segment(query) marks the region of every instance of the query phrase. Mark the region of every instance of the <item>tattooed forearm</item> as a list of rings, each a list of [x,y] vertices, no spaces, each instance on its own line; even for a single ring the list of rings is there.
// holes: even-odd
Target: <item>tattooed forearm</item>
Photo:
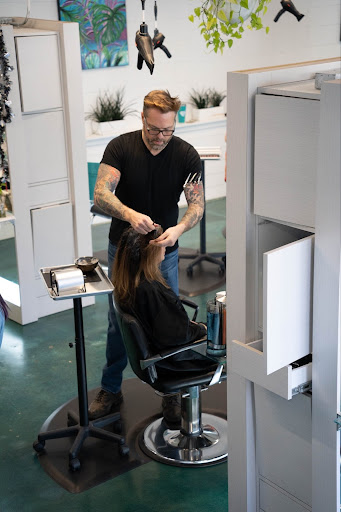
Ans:
[[[115,191],[120,179],[120,173],[117,169],[102,163],[99,168],[94,193],[94,203],[106,213],[111,216],[122,220],[126,220],[126,214],[129,209],[114,195]]]
[[[185,231],[189,230],[197,224],[201,219],[203,215],[204,209],[204,196],[203,187],[202,183],[193,183],[185,185],[184,190],[185,196],[188,204],[188,208],[186,212],[181,220],[181,224],[185,224]]]

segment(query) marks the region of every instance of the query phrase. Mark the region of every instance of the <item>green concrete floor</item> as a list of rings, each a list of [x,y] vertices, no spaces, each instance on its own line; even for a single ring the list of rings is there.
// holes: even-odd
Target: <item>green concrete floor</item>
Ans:
[[[77,387],[74,348],[68,348],[74,337],[73,310],[41,318],[38,322],[23,326],[10,321],[6,322],[4,338],[0,353],[0,387],[1,393],[0,440],[0,512],[95,512],[103,510],[114,512],[195,512],[227,512],[227,463],[205,468],[179,468],[165,465],[153,461],[80,494],[70,494],[51,480],[43,470],[32,448],[32,443],[46,418],[61,405],[75,397]],[[107,296],[98,296],[94,306],[87,307],[84,316],[84,326],[86,346],[88,390],[100,385],[101,370],[104,362],[107,317]],[[224,250],[225,242],[222,232],[225,225],[225,198],[206,203],[207,249],[216,252]],[[92,226],[94,252],[107,247],[108,224]],[[197,227],[182,236],[181,245],[190,248],[198,248],[199,228]],[[205,320],[205,301],[215,295],[214,291],[191,299],[200,305],[199,320]],[[0,245],[1,260],[11,261],[16,260],[8,254],[11,249],[9,241],[2,241]],[[134,378],[132,371],[127,367],[123,378]],[[15,276],[15,271],[9,267],[9,274]]]

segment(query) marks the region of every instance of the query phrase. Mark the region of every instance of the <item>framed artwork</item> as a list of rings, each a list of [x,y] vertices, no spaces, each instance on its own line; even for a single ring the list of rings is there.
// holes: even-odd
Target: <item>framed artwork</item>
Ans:
[[[61,21],[79,22],[82,69],[94,69],[127,65],[128,61],[127,33],[126,20],[126,4],[125,0],[58,0],[59,16]]]

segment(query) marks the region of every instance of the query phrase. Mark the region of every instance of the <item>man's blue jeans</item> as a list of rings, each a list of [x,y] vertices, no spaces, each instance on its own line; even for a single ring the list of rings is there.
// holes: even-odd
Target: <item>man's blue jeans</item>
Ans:
[[[109,295],[109,308],[108,317],[109,323],[107,335],[106,358],[106,363],[103,369],[103,373],[101,382],[101,386],[104,390],[115,393],[121,389],[122,377],[123,371],[127,364],[127,356],[123,341],[121,337],[114,310],[111,295]],[[169,285],[177,295],[179,294],[178,283],[178,249],[167,255],[161,264],[161,270],[163,276]],[[109,241],[108,254],[108,275],[111,279],[113,262],[116,251],[116,246]]]

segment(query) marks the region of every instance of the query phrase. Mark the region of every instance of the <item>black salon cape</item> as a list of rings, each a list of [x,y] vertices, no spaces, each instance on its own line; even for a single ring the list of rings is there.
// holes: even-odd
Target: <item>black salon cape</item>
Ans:
[[[183,345],[206,336],[206,330],[203,325],[190,321],[188,316],[181,302],[175,293],[170,289],[155,281],[151,282],[143,279],[136,290],[135,302],[133,308],[129,311],[132,315],[137,317],[156,352],[159,350]],[[172,356],[157,364],[157,367],[181,371],[198,371],[204,369],[215,370],[216,366],[212,361],[192,350],[188,350]]]

